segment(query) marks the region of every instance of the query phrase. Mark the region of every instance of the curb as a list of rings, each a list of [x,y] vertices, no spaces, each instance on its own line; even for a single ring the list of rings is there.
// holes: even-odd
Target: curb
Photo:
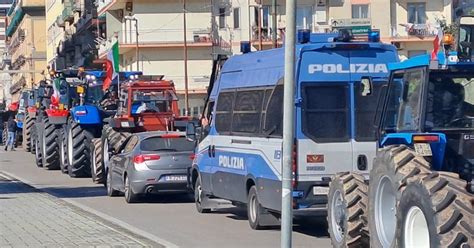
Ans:
[[[164,247],[174,248],[178,248],[179,246],[175,244],[158,237],[152,234],[135,227],[125,222],[113,217],[86,206],[80,203],[74,201],[70,199],[62,198],[54,196],[53,191],[43,189],[36,187],[34,183],[10,173],[4,171],[0,171],[0,175],[1,174],[5,176],[9,179],[13,179],[17,180],[34,188],[40,191],[48,194],[72,205],[77,208],[83,211],[88,212],[101,218],[107,222],[109,222],[134,234],[143,237]]]

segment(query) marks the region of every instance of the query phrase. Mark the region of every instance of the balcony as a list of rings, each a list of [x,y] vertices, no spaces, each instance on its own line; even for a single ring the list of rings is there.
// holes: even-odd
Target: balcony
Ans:
[[[45,0],[22,0],[21,3],[21,7],[25,9],[45,8]]]
[[[14,12],[13,17],[12,17],[6,30],[6,34],[8,37],[12,37],[12,36],[16,31],[22,20],[25,14],[25,12],[20,8],[16,8],[18,9]]]

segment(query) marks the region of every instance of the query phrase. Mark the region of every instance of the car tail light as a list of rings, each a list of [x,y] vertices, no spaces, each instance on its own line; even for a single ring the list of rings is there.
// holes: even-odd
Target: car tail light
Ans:
[[[136,164],[143,163],[147,161],[151,161],[158,160],[161,158],[159,155],[153,154],[142,154],[134,157],[134,163]]]
[[[197,155],[193,154],[189,156],[189,158],[190,160],[194,160],[196,156]]]

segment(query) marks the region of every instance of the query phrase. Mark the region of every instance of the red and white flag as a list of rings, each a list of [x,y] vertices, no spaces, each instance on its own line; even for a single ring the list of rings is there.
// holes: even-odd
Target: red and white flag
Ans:
[[[444,35],[443,33],[443,29],[440,27],[439,26],[437,34],[433,42],[433,46],[434,46],[433,50],[431,54],[431,60],[437,60],[437,55],[439,51],[441,46],[442,46],[442,40]]]

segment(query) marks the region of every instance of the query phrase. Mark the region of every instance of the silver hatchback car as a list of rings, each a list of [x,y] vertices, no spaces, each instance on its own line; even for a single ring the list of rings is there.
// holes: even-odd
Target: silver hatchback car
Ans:
[[[188,192],[187,183],[187,170],[191,165],[194,158],[194,143],[187,141],[184,132],[174,132],[156,131],[133,134],[124,142],[121,148],[121,153],[112,157],[108,164],[107,181],[107,194],[110,196],[116,196],[124,192],[126,202],[131,203],[138,202],[141,195],[161,193],[181,193]]]

